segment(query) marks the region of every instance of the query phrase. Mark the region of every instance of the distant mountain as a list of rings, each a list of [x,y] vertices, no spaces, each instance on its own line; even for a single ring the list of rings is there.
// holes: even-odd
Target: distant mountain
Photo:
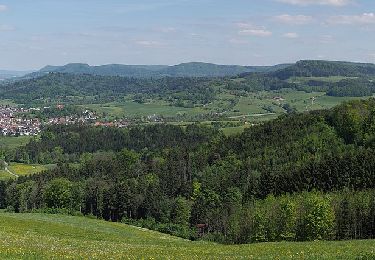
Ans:
[[[32,72],[28,71],[14,71],[4,70],[0,70],[0,80],[4,80],[11,79],[17,77],[21,77]]]
[[[235,76],[242,73],[257,72],[266,72],[275,71],[280,68],[280,66],[284,67],[287,65],[267,66],[249,66],[227,65],[219,65],[208,63],[194,62],[171,66],[161,65],[126,65],[114,64],[98,66],[91,66],[87,64],[75,63],[69,64],[62,66],[46,66],[37,72],[27,75],[27,77],[35,77],[42,76],[48,73],[55,72],[59,73],[80,74],[87,74],[103,76],[117,76],[141,78],[162,77],[214,77]]]
[[[353,77],[362,76],[375,76],[375,64],[369,63],[360,63],[337,61],[311,60],[303,60],[298,62],[291,66],[275,71],[272,75],[280,79],[287,79],[293,77],[316,77],[339,76]]]

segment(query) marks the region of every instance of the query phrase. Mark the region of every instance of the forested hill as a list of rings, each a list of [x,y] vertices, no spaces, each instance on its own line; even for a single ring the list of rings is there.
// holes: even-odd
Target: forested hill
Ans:
[[[147,99],[160,99],[172,105],[189,107],[204,106],[217,99],[218,95],[228,91],[240,96],[243,91],[248,93],[262,91],[275,91],[287,88],[309,92],[325,92],[328,96],[352,97],[371,96],[375,91],[375,65],[358,63],[319,61],[301,61],[292,66],[284,65],[279,65],[272,67],[254,67],[224,66],[202,63],[188,63],[170,67],[162,66],[136,66],[110,65],[95,67],[83,64],[72,64],[62,67],[47,67],[33,76],[39,76],[2,84],[0,90],[0,98],[12,100],[20,104],[36,105],[59,102],[76,104],[103,103],[122,100],[126,95],[133,95],[135,100],[140,103]],[[218,76],[236,74],[248,70],[252,71],[229,77],[215,77]],[[330,77],[339,76],[337,81],[318,77]],[[109,76],[117,74],[127,75],[134,75],[136,77]],[[295,80],[294,76],[306,76],[301,80]],[[148,78],[143,76],[152,74],[157,76]],[[196,75],[193,77],[186,75]]]
[[[375,76],[375,65],[370,63],[359,63],[339,61],[309,60],[302,60],[292,64],[281,64],[273,66],[249,66],[227,65],[218,65],[210,63],[196,62],[184,63],[172,66],[160,65],[129,65],[113,64],[98,66],[91,66],[87,64],[73,63],[62,66],[47,66],[36,72],[26,75],[27,78],[39,77],[51,72],[59,73],[80,74],[87,74],[105,76],[116,76],[142,78],[179,77],[218,77],[235,76],[240,74],[257,73],[265,73],[283,80],[293,77],[317,77],[340,76],[352,77],[361,76]]]
[[[280,79],[287,79],[293,77],[317,77],[340,76],[352,77],[363,76],[375,76],[375,64],[367,63],[359,63],[336,61],[310,60],[303,60],[298,62],[291,66],[285,67],[270,74],[277,77]]]
[[[128,94],[139,94],[141,99],[148,95],[159,95],[164,98],[173,98],[175,94],[178,97],[201,103],[206,103],[214,97],[214,91],[209,84],[210,80],[206,78],[185,78],[169,77],[153,79],[144,79],[130,78],[115,76],[100,76],[84,74],[81,75],[75,74],[49,73],[49,74],[36,78],[18,81],[2,86],[0,90],[0,98],[12,99],[19,103],[43,103],[48,101],[55,102],[68,102],[83,98],[83,102],[106,102],[122,98]]]
[[[226,65],[218,65],[209,63],[197,62],[191,62],[172,66],[158,65],[126,65],[114,64],[98,66],[89,66],[88,64],[74,63],[63,66],[46,66],[39,71],[26,76],[29,77],[34,77],[41,76],[47,73],[53,72],[77,74],[88,74],[106,76],[116,76],[140,78],[161,77],[216,77],[233,76],[247,72],[265,72],[274,71],[289,65],[265,66],[248,66]]]
[[[24,212],[42,209],[53,212],[60,209],[91,215],[108,220],[130,223],[189,238],[197,235],[195,228],[196,224],[207,224],[204,231],[207,239],[230,243],[241,243],[265,241],[335,239],[362,239],[375,237],[375,201],[374,197],[375,179],[375,100],[348,102],[332,110],[288,115],[248,129],[241,135],[226,137],[221,133],[200,125],[193,125],[186,128],[168,125],[139,126],[131,129],[101,128],[72,126],[54,126],[45,130],[40,139],[32,140],[27,146],[3,153],[7,161],[50,163],[59,163],[57,168],[40,174],[0,183],[0,206],[11,211]]]

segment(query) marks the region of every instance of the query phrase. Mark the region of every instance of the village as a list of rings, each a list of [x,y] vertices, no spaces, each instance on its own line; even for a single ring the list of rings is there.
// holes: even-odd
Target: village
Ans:
[[[0,108],[0,131],[3,136],[31,136],[38,135],[41,130],[41,121],[37,118],[32,119],[30,118],[19,117],[18,115],[24,113],[31,111],[28,109],[13,107],[6,105],[2,105]]]
[[[42,120],[42,119],[36,116],[32,117],[28,116],[37,112],[42,112],[46,110],[55,109],[60,110],[64,109],[64,105],[57,105],[56,107],[30,108],[25,108],[6,105],[0,105],[0,135],[5,136],[35,136],[39,134],[43,126],[54,125],[71,125],[75,124],[111,127],[124,128],[129,126],[129,121],[125,119],[117,120],[106,122],[101,121],[96,113],[92,111],[85,110],[80,113],[74,113],[69,115],[48,117]]]

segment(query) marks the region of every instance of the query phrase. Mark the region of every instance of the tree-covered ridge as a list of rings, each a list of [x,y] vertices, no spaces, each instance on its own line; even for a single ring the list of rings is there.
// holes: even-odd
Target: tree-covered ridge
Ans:
[[[250,66],[228,65],[219,65],[210,63],[194,62],[184,63],[172,66],[158,65],[129,65],[113,64],[98,66],[90,66],[87,64],[74,63],[61,66],[47,66],[38,71],[27,76],[31,77],[40,76],[46,73],[54,72],[57,73],[80,74],[86,74],[106,76],[117,76],[143,78],[158,77],[216,77],[235,76],[239,74],[244,74],[257,72],[260,73],[269,73],[281,79],[287,79],[293,77],[316,77],[339,76],[371,76],[375,75],[375,65],[370,63],[361,63],[337,61],[311,60],[302,60],[292,64],[282,64],[271,66]]]
[[[106,102],[116,100],[122,100],[124,95],[133,94],[141,94],[143,98],[149,96],[155,96],[167,99],[176,100],[183,99],[198,103],[206,103],[214,97],[215,93],[214,89],[208,84],[209,80],[205,78],[173,78],[143,79],[129,78],[114,76],[109,77],[105,76],[97,76],[84,74],[80,75],[55,73],[51,73],[38,78],[19,81],[6,85],[1,88],[0,94],[1,98],[8,98],[20,103],[33,103],[64,102],[81,102],[85,103],[96,102]]]
[[[284,64],[273,66],[250,66],[228,65],[218,65],[209,63],[197,62],[191,62],[171,66],[159,65],[129,65],[113,64],[98,66],[90,66],[87,64],[74,63],[61,66],[46,66],[39,71],[26,76],[27,77],[34,77],[41,76],[44,74],[52,72],[57,73],[80,74],[87,74],[105,76],[117,76],[139,78],[182,77],[218,77],[233,76],[247,72],[263,72],[274,71],[279,68],[289,66]]]
[[[357,76],[375,76],[375,64],[369,63],[359,63],[347,62],[335,61],[313,60],[303,60],[298,62],[291,66],[284,68],[272,73],[275,77],[282,79],[287,79],[293,77],[317,77],[340,76],[354,77]]]
[[[240,243],[260,241],[367,238],[375,237],[375,202],[373,198],[375,159],[375,98],[367,101],[352,101],[331,110],[289,115],[249,128],[242,134],[228,137],[207,127],[194,125],[184,129],[177,126],[160,125],[129,129],[93,128],[73,126],[54,127],[46,129],[41,139],[33,141],[12,153],[4,153],[5,159],[23,162],[58,163],[59,167],[50,171],[1,184],[0,193],[0,206],[19,212],[41,209],[52,211],[62,209],[89,214],[109,220],[136,224],[185,237],[196,238],[195,225],[201,223],[206,239],[231,243]]]

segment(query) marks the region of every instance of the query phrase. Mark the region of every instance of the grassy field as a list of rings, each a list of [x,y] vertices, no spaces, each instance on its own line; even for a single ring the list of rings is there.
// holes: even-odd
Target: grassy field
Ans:
[[[272,243],[264,243],[248,245],[228,246],[205,242],[193,242],[152,231],[120,224],[79,217],[56,215],[32,214],[18,214],[0,213],[0,259],[7,259],[354,259],[365,256],[375,256],[375,240],[359,241],[322,242],[294,243],[290,242]]]
[[[12,179],[15,179],[16,177],[10,174],[4,170],[0,170],[0,181]]]
[[[25,145],[34,137],[28,136],[10,137],[4,136],[0,136],[0,149],[2,148],[6,148],[13,149]]]
[[[95,111],[100,114],[104,113],[110,116],[117,117],[133,117],[148,116],[156,114],[157,115],[162,115],[168,117],[173,117],[179,114],[185,114],[194,115],[204,113],[203,109],[199,107],[195,108],[186,108],[171,106],[167,103],[163,101],[157,100],[153,100],[149,102],[141,104],[128,100],[122,102],[115,102],[103,104],[93,104],[85,105],[84,107]]]
[[[56,166],[54,165],[44,165],[32,164],[10,163],[8,167],[9,170],[13,173],[19,176],[23,176],[28,175],[39,173],[45,170],[51,169],[52,168]],[[16,177],[10,174],[6,171],[4,170],[0,170],[0,181],[3,180],[15,179]]]
[[[167,117],[175,117],[181,115],[193,116],[202,115],[206,115],[212,113],[220,113],[225,110],[224,116],[228,117],[243,116],[248,116],[250,122],[257,122],[272,119],[286,112],[282,105],[288,104],[300,112],[321,109],[331,108],[345,101],[356,99],[355,97],[332,97],[326,96],[324,92],[313,92],[309,93],[302,91],[298,91],[290,89],[284,89],[277,91],[262,91],[254,93],[248,93],[248,95],[239,97],[229,93],[225,92],[220,93],[215,100],[204,107],[187,108],[171,106],[167,102],[160,100],[150,100],[146,103],[140,104],[127,99],[122,102],[115,102],[103,104],[90,104],[81,106],[95,111],[100,114],[104,113],[110,117],[144,117],[153,115],[157,115]],[[230,109],[226,109],[233,100],[235,100],[235,106]],[[273,112],[276,116],[270,118],[267,114]],[[282,100],[276,98],[281,96]]]
[[[10,163],[9,167],[8,167],[10,171],[19,176],[29,175],[39,173],[43,171],[51,168],[55,166],[53,165],[47,165],[31,164],[11,163]]]

